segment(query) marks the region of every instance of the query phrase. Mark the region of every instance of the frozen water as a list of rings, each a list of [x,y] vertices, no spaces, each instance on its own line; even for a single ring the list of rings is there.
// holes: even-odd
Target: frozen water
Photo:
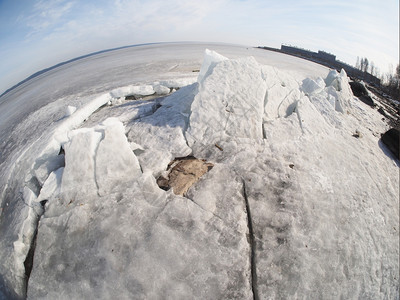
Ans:
[[[380,134],[388,128],[377,112],[353,97],[345,72],[331,71],[309,62],[267,51],[228,46],[207,47],[221,51],[221,55],[207,50],[201,69],[200,62],[205,46],[166,46],[156,62],[148,71],[139,63],[132,72],[144,76],[130,81],[116,77],[108,83],[85,80],[77,85],[77,91],[52,102],[43,103],[9,134],[15,144],[1,144],[5,154],[1,165],[3,189],[0,225],[0,297],[23,296],[26,286],[24,265],[40,215],[32,272],[28,284],[27,298],[66,298],[241,299],[298,298],[398,298],[399,249],[398,168],[395,161],[381,150],[378,143]],[[184,198],[157,187],[156,179],[174,158],[190,155],[212,162],[214,167],[189,189]],[[105,56],[103,66],[125,65],[130,52],[122,51],[116,56]],[[127,101],[126,96],[152,93],[164,97],[143,101]],[[151,46],[147,57],[140,48],[134,51],[142,62],[153,59]],[[72,67],[96,69],[89,59]],[[68,68],[55,73],[66,82],[69,74]],[[78,109],[72,114],[64,116],[68,104]],[[196,84],[194,69],[202,74]],[[180,87],[178,91],[169,95],[171,89]],[[10,109],[9,101],[0,104]],[[87,95],[79,88],[86,85]],[[133,74],[129,67],[124,74]],[[180,60],[170,58],[181,54]]]
[[[37,166],[34,170],[34,177],[35,175],[37,179],[39,183],[42,187],[44,183],[51,172],[59,168],[64,166],[65,158],[63,154],[59,154],[61,155],[56,155],[47,157],[42,160],[42,161],[37,163],[38,167]]]
[[[190,123],[186,135],[189,146],[193,148],[195,155],[199,155],[201,150],[223,140],[228,136],[241,138],[246,137],[257,139],[262,137],[262,117],[264,98],[266,89],[266,85],[261,75],[261,67],[253,57],[231,60],[225,60],[215,64],[211,63],[209,59],[204,62],[209,65],[212,70],[208,70],[199,85],[199,90],[193,101],[191,108]]]
[[[323,79],[319,77],[317,80],[312,80],[314,79],[308,78],[304,79],[302,83],[301,90],[306,94],[310,94],[322,91],[325,87],[325,83]]]
[[[217,63],[229,59],[214,51],[207,49],[206,48],[205,52],[202,65],[201,66],[197,80],[200,85],[203,84],[204,79],[212,72],[214,68]]]
[[[151,170],[155,177],[159,176],[166,168],[169,162],[176,157],[183,157],[189,155],[192,151],[187,144],[184,135],[187,125],[191,105],[197,85],[193,84],[179,90],[160,102],[160,107],[151,115],[133,121],[129,126],[130,128],[127,134],[129,141],[139,144],[143,150],[138,155],[139,161],[143,170]]]
[[[102,133],[104,137],[100,142],[98,146],[95,158],[95,173],[98,192],[100,195],[109,193],[120,184],[128,183],[141,174],[141,171],[139,163],[130,146],[125,135],[125,129],[122,123],[112,117],[103,122],[104,128]]]
[[[155,93],[159,95],[165,95],[170,93],[170,88],[166,86],[159,84],[155,84],[153,87]]]
[[[262,66],[262,76],[265,80],[267,86],[264,98],[264,112],[263,121],[266,122],[273,120],[280,117],[287,117],[295,111],[296,102],[302,97],[299,87],[299,81],[292,75],[270,66]]]
[[[116,98],[126,96],[137,95],[142,96],[146,96],[151,95],[155,93],[153,86],[149,85],[141,85],[139,86],[131,86],[123,87],[115,89],[110,92],[111,96]]]
[[[72,106],[67,106],[66,113],[66,117],[68,117],[72,115],[76,110],[76,107]]]
[[[46,201],[53,201],[54,198],[59,196],[61,192],[61,182],[64,169],[63,166],[55,171],[50,173],[50,174],[40,190],[40,193],[36,200],[37,202]]]

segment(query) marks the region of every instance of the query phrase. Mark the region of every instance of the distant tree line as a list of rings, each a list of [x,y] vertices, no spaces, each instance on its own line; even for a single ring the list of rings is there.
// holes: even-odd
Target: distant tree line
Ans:
[[[378,77],[381,81],[382,89],[393,98],[400,101],[400,64],[398,64],[396,68],[396,72],[392,72],[393,68],[391,65],[390,69],[391,69],[388,73],[380,74],[379,69],[375,65],[373,61],[370,62],[367,58],[361,58],[357,57],[356,68],[363,72],[369,73],[374,76]]]
[[[370,61],[366,58],[361,58],[357,57],[356,68],[362,71],[363,72],[368,72],[372,75],[376,77],[378,72],[377,67],[376,69],[373,61],[369,62]]]
[[[383,84],[386,92],[388,94],[393,98],[398,101],[400,100],[400,64],[398,64],[396,68],[396,71],[393,75],[393,71],[386,74],[384,79],[382,79]]]

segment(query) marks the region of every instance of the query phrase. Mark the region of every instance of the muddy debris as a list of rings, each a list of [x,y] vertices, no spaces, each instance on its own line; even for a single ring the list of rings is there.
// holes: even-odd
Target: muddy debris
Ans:
[[[160,188],[166,190],[173,189],[174,194],[178,195],[185,196],[190,187],[199,180],[202,176],[213,168],[213,164],[196,158],[192,156],[187,157],[174,159],[168,166],[167,171],[157,179],[157,183]]]

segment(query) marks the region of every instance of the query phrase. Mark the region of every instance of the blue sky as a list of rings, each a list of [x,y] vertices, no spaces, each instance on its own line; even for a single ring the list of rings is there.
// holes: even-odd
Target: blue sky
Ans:
[[[185,41],[223,42],[254,46],[265,45],[279,48],[282,43],[294,45],[315,51],[322,50],[335,54],[338,59],[354,65],[358,56],[366,57],[378,67],[381,73],[390,71],[389,64],[395,68],[399,61],[399,0],[393,0],[325,0],[283,0],[279,1],[263,0],[204,0],[200,1],[182,0],[84,0],[0,0],[0,93],[35,72],[63,61],[95,51],[127,45],[154,42]]]

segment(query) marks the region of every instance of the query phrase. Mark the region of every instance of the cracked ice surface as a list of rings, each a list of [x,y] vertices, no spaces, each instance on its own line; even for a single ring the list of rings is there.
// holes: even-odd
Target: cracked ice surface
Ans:
[[[129,130],[127,134],[129,140],[141,146],[142,151],[138,154],[138,158],[143,170],[150,170],[156,178],[165,170],[168,163],[176,157],[183,157],[188,155],[193,151],[188,146],[184,134],[187,127],[190,106],[192,102],[197,85],[193,84],[179,90],[169,97],[165,98],[160,104],[160,107],[151,115],[135,120],[129,124]]]
[[[141,175],[128,187],[100,198],[93,195],[77,195],[68,211],[57,217],[45,213],[40,222],[34,270],[31,276],[28,298],[96,297],[104,299],[112,297],[125,298],[151,298],[156,299],[197,298],[240,298],[249,299],[251,295],[248,276],[249,268],[248,252],[248,244],[246,238],[246,226],[238,226],[241,218],[236,218],[234,227],[227,226],[223,220],[186,198],[176,196],[159,189],[152,174],[148,172]],[[52,289],[47,288],[53,282],[58,284]],[[228,204],[233,206],[236,202],[228,199]],[[69,204],[63,204],[64,210]],[[194,199],[198,195],[194,191]]]
[[[46,211],[40,222],[35,259],[35,265],[31,276],[28,297],[40,297],[53,298],[64,294],[70,297],[94,297],[107,298],[112,296],[141,298],[146,297],[157,298],[247,298],[251,298],[249,248],[246,237],[248,233],[243,211],[243,197],[237,189],[237,184],[232,185],[234,198],[224,198],[224,204],[237,207],[230,218],[223,212],[220,216],[191,200],[177,196],[159,189],[150,170],[141,174],[138,162],[118,164],[120,156],[136,157],[130,149],[121,123],[114,119],[108,119],[101,124],[92,128],[80,128],[69,133],[70,141],[65,144],[65,162],[60,195],[46,205]],[[175,125],[183,139],[181,126],[185,126],[185,116],[181,114],[173,115],[176,104],[167,99],[153,115],[153,121],[143,119],[144,124],[152,124],[156,129],[161,124]],[[154,158],[154,150],[168,149],[168,145],[173,145],[172,132],[168,139],[154,140],[157,134],[149,135],[153,140],[144,139],[140,134],[133,135],[137,121],[132,125],[129,135],[142,145],[143,152],[149,151]],[[46,287],[51,279],[58,281],[60,277],[66,279],[50,292]],[[182,92],[172,96],[179,104]],[[116,183],[112,186],[112,180],[118,174],[122,175]],[[201,191],[194,190],[191,194],[194,200]],[[102,191],[102,182],[113,187]],[[227,218],[235,226],[228,226],[223,218]],[[107,228],[116,224],[118,228],[110,232]],[[80,189],[70,190],[73,185],[80,185]],[[65,232],[64,239],[58,233],[61,229]],[[78,235],[84,235],[83,240],[75,240]],[[122,180],[130,184],[121,188]],[[163,110],[165,115],[164,119],[158,116]],[[48,268],[54,270],[49,279]],[[145,148],[148,144],[153,146],[149,149]],[[44,249],[52,249],[51,254]],[[190,94],[186,101],[191,101]]]
[[[385,155],[378,144],[379,134],[387,129],[379,114],[353,97],[345,74],[321,68],[315,76],[306,76],[272,66],[262,66],[253,58],[226,59],[208,50],[199,81],[161,99],[128,102],[122,99],[133,87],[119,89],[121,98],[116,102],[110,93],[94,98],[96,105],[78,108],[76,112],[56,125],[54,131],[44,136],[49,141],[28,148],[36,158],[26,163],[25,202],[21,215],[2,214],[2,222],[10,220],[18,235],[2,235],[1,254],[5,254],[6,237],[13,242],[15,256],[2,255],[1,270],[7,280],[23,275],[23,261],[32,237],[33,222],[41,213],[38,202],[48,200],[39,223],[33,267],[28,286],[28,298],[67,299],[73,298],[172,299],[252,299],[254,292],[259,299],[300,298],[396,298],[398,290],[399,252],[398,168],[394,159]],[[193,154],[214,164],[213,168],[188,190],[185,198],[160,189],[155,180],[174,158]],[[16,280],[11,286],[21,294],[23,280]],[[358,140],[352,136],[356,129],[363,134]],[[109,101],[111,103],[90,116],[93,111]],[[249,223],[254,236],[249,237]],[[150,90],[147,86],[134,90]],[[62,145],[66,154],[59,153]]]
[[[196,155],[200,151],[209,145],[214,144],[222,140],[227,136],[242,138],[247,137],[256,139],[262,137],[262,117],[264,97],[266,88],[266,84],[261,75],[261,67],[254,58],[242,58],[234,60],[223,60],[217,55],[215,60],[220,63],[210,63],[210,68],[201,79],[199,86],[199,90],[195,97],[191,107],[190,124],[186,134],[189,146],[193,148]],[[213,54],[206,53],[206,62],[212,61],[207,57]],[[241,84],[246,81],[246,85]]]

